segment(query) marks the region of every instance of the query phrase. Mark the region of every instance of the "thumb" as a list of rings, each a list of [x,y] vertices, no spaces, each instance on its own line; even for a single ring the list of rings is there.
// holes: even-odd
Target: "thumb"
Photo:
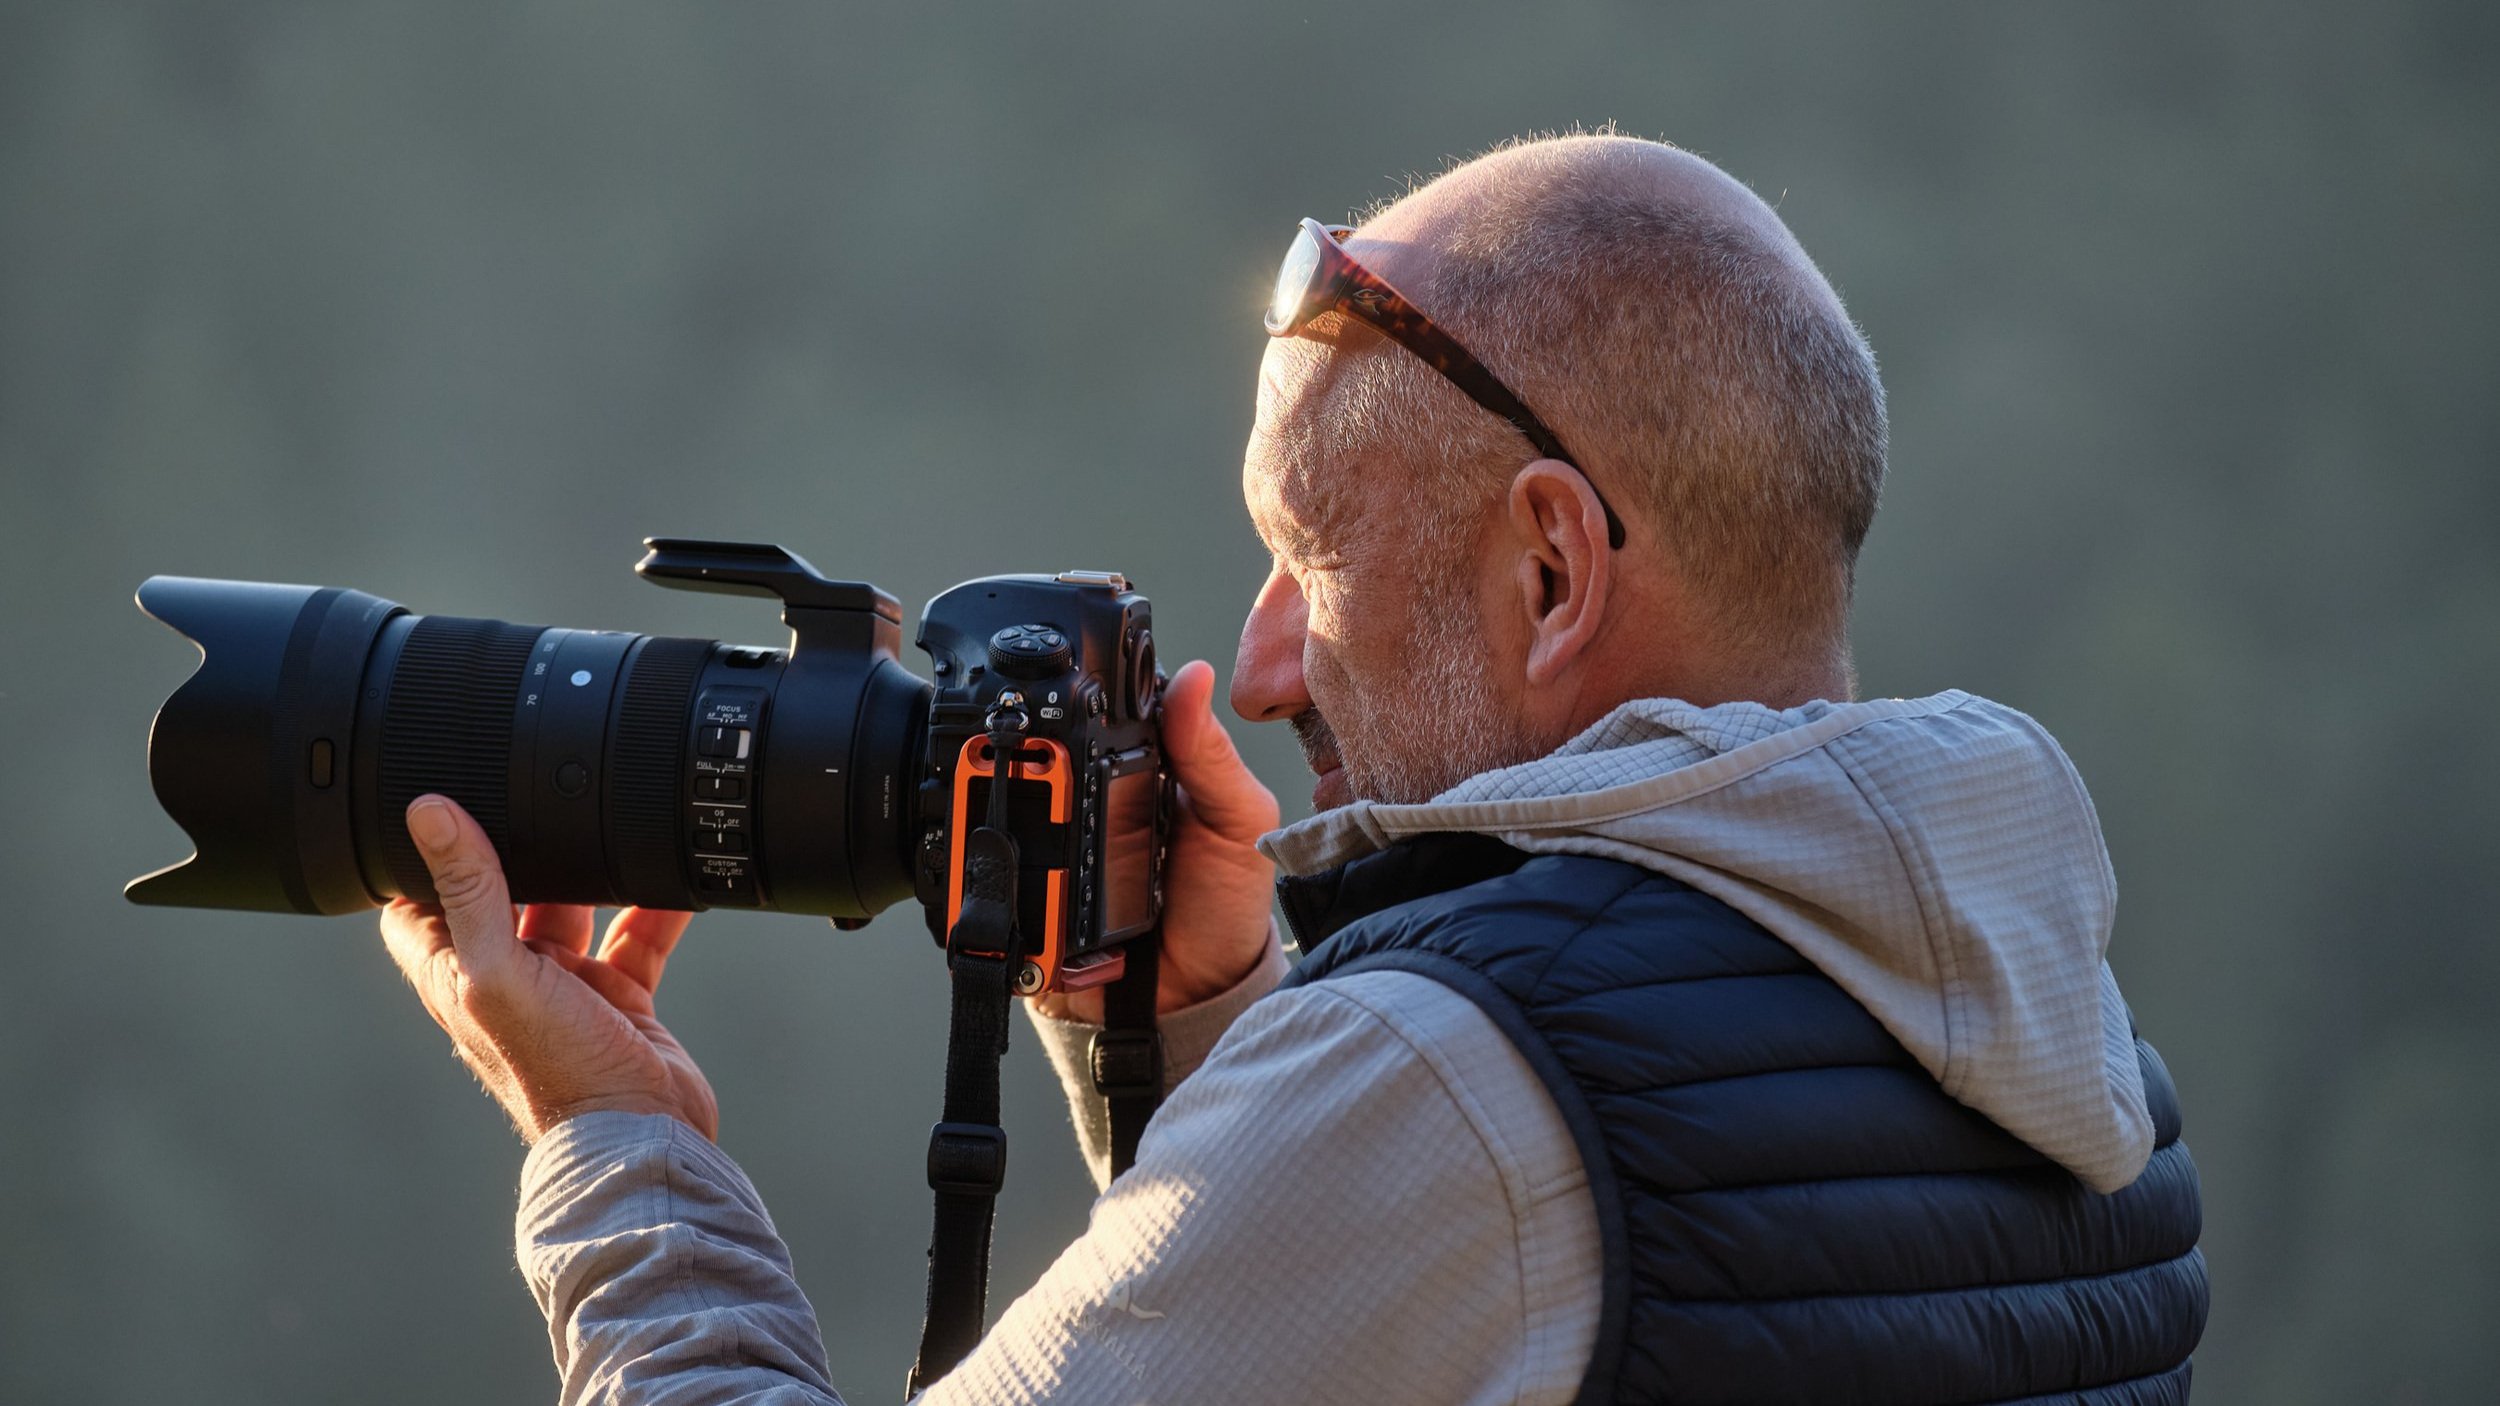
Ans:
[[[447,797],[428,793],[412,802],[406,816],[409,831],[434,881],[437,898],[462,968],[475,978],[502,966],[518,951],[514,917],[506,880],[489,837],[471,816]]]
[[[1206,826],[1228,837],[1250,843],[1277,826],[1280,812],[1273,794],[1247,769],[1230,736],[1213,715],[1214,669],[1204,660],[1186,663],[1165,688],[1162,709],[1162,728],[1166,754],[1175,779],[1188,796],[1191,808]]]

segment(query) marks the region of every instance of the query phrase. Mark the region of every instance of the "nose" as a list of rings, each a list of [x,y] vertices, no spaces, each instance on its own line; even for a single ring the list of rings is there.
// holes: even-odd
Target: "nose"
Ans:
[[[1302,664],[1307,628],[1307,603],[1291,575],[1275,568],[1261,588],[1244,623],[1232,677],[1230,702],[1237,715],[1250,722],[1272,722],[1296,717],[1313,706],[1306,689]]]

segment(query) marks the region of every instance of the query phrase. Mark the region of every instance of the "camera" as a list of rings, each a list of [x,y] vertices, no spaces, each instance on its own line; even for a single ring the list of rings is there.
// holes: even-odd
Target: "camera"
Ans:
[[[826,916],[845,929],[912,895],[943,945],[972,891],[1012,894],[1021,993],[1109,983],[1126,967],[1122,945],[1158,930],[1170,799],[1157,722],[1161,688],[1147,599],[1114,572],[992,576],[959,584],[928,603],[917,633],[934,678],[922,680],[899,662],[901,611],[895,598],[866,583],[831,580],[779,545],[652,538],[635,572],[660,586],[778,598],[791,638],[786,648],[428,615],[356,590],[158,576],[139,587],[140,608],[199,645],[203,662],[158,711],[147,758],[156,798],[195,843],[193,858],[132,881],[125,894],[138,903],[332,915],[436,894],[403,820],[408,803],[431,791],[459,801],[494,840],[515,900],[688,909],[739,907]],[[981,880],[1000,854],[1012,856],[1012,883]],[[967,844],[983,828],[1003,832],[1006,847]]]

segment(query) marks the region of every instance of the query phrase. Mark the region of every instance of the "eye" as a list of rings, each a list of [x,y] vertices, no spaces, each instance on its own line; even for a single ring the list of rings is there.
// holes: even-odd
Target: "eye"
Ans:
[[[1315,590],[1324,589],[1341,579],[1346,569],[1345,559],[1337,553],[1304,554],[1277,557],[1277,567],[1295,580],[1296,584],[1307,595]]]
[[[1298,562],[1290,569],[1298,588],[1315,619],[1334,619],[1351,585],[1344,563],[1340,561]]]

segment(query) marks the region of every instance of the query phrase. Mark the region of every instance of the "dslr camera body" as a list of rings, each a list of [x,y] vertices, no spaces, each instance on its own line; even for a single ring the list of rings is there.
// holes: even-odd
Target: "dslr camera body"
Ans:
[[[1113,572],[994,576],[963,583],[929,602],[917,633],[934,679],[915,677],[900,662],[901,607],[867,583],[830,580],[778,545],[650,538],[636,573],[662,586],[778,598],[792,639],[785,649],[416,614],[361,591],[157,576],[138,590],[141,609],[200,645],[203,662],[161,707],[150,738],[149,769],[157,799],[195,842],[193,858],[131,882],[127,897],[148,904],[334,914],[436,895],[403,821],[406,805],[428,791],[456,799],[492,837],[516,900],[693,909],[741,907],[821,915],[848,929],[909,895],[922,902],[932,935],[945,945],[969,901],[1007,906],[965,929],[1012,938],[1015,990],[1025,994],[1103,985],[1124,973],[1126,945],[1158,932],[1171,799],[1157,727],[1160,692],[1148,601]]]

